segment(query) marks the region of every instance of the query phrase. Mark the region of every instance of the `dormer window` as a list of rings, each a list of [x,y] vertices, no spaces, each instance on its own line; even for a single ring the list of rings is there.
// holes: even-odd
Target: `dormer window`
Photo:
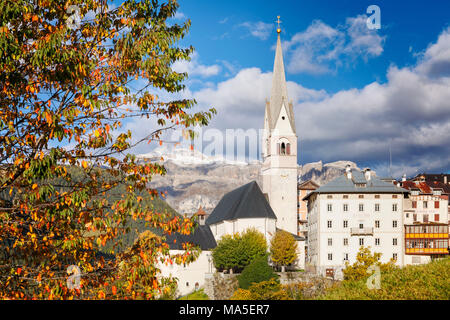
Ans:
[[[366,187],[366,183],[356,183],[356,185],[355,183],[356,187],[362,188]]]

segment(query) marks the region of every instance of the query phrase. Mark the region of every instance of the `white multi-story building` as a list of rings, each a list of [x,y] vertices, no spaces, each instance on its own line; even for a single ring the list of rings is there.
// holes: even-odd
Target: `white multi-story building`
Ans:
[[[404,266],[404,256],[403,199],[408,190],[383,181],[371,175],[370,169],[363,172],[353,170],[347,167],[345,174],[313,191],[303,199],[308,201],[308,235],[307,244],[308,248],[307,265],[317,273],[338,278],[342,278],[342,271],[347,261],[351,264],[355,262],[357,254],[361,246],[370,247],[372,251],[381,253],[380,261],[385,262],[394,259],[399,266]]]

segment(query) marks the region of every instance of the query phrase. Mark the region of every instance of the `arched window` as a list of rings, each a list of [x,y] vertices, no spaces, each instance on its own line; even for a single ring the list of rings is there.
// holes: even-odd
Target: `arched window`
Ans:
[[[286,153],[286,146],[284,142],[282,142],[281,145],[281,149],[280,153],[281,155],[285,155]]]
[[[280,139],[277,144],[277,154],[280,155],[290,155],[291,153],[291,146],[288,139],[286,138],[280,138]]]

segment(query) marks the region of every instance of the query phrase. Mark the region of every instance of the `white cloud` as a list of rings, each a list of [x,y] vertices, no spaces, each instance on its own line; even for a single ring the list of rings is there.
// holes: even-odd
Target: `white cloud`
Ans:
[[[269,36],[273,28],[273,24],[268,24],[260,21],[258,22],[244,22],[238,26],[243,27],[247,29],[251,35],[258,38],[262,40],[266,40]]]
[[[186,18],[185,14],[179,11],[177,11],[174,16],[173,19],[177,20],[181,20]]]
[[[450,76],[450,27],[448,27],[441,35],[436,43],[429,46],[423,55],[421,62],[417,70],[422,73],[430,77]]]
[[[366,15],[359,15],[361,16],[347,18],[345,24],[334,28],[318,20],[313,21],[311,25],[303,32],[296,33],[291,39],[283,43],[284,48],[288,57],[287,70],[293,73],[299,73],[322,74],[333,71],[345,64],[349,65],[357,59],[361,58],[365,61],[372,57],[376,57],[382,54],[383,50],[384,37],[380,36],[375,30],[369,30],[366,25]]]
[[[449,29],[441,34],[436,44],[429,47],[423,60],[419,60],[417,66],[410,68],[391,67],[387,72],[387,81],[384,85],[374,82],[361,89],[343,90],[320,101],[306,102],[295,105],[297,128],[300,137],[304,142],[303,151],[308,153],[310,157],[323,160],[347,159],[363,161],[387,162],[389,145],[390,140],[397,164],[397,171],[404,169],[410,172],[424,168],[430,170],[450,167],[450,104],[450,76],[443,72],[432,72],[433,79],[429,77],[430,66],[436,61],[441,65],[450,64],[450,56],[442,55],[443,49],[450,45]]]
[[[200,64],[198,55],[195,51],[191,56],[191,61],[181,60],[177,61],[173,64],[172,68],[177,72],[187,72],[189,76],[194,76],[209,77],[217,75],[220,72],[221,68],[219,65],[211,65],[209,66]]]
[[[372,82],[361,89],[342,90],[330,96],[326,92],[307,89],[294,82],[288,82],[288,92],[293,102],[300,148],[300,163],[321,160],[327,161],[344,160],[377,164],[379,174],[388,173],[384,169],[389,158],[389,143],[391,143],[395,169],[392,173],[399,173],[402,169],[407,173],[422,169],[430,170],[450,167],[450,93],[450,77],[443,73],[433,73],[434,78],[430,78],[426,68],[433,62],[450,63],[450,59],[441,53],[450,43],[450,31],[446,30],[438,37],[437,46],[431,45],[416,66],[401,68],[393,66],[387,70],[387,83]],[[265,100],[269,96],[272,73],[262,73],[258,68],[242,69],[236,76],[207,89],[191,93],[201,107],[212,106],[219,110],[211,126],[223,130],[227,128],[262,128]],[[315,29],[321,35],[333,37],[333,31],[321,25],[322,30]],[[361,46],[363,42],[356,41],[351,46]]]
[[[387,71],[386,83],[373,82],[360,89],[343,90],[331,95],[322,90],[314,90],[306,88],[292,81],[288,82],[289,98],[293,101],[297,131],[299,138],[299,162],[349,160],[365,165],[370,163],[379,175],[387,175],[389,155],[389,145],[392,145],[392,174],[397,177],[404,173],[410,175],[420,171],[448,171],[450,167],[450,82],[450,75],[436,67],[450,64],[450,56],[446,54],[450,44],[450,28],[442,32],[437,41],[429,46],[418,60],[416,66],[400,68],[392,65]],[[198,101],[197,111],[215,107],[218,112],[209,127],[224,130],[229,128],[256,129],[262,128],[265,105],[265,100],[269,98],[272,79],[272,73],[266,73],[257,68],[247,68],[238,72],[232,78],[196,91],[186,90],[182,95],[187,98],[194,98]],[[334,38],[334,31],[323,24],[314,31],[325,38]],[[365,41],[354,41],[353,46],[364,46]],[[313,34],[297,35],[306,39]]]
[[[233,128],[253,128],[257,129],[262,128],[265,105],[265,100],[269,98],[272,79],[272,72],[263,73],[259,68],[246,68],[237,73],[235,77],[219,83],[214,87],[200,90],[192,93],[193,97],[204,108],[211,106],[217,109],[218,113],[213,121],[212,125],[220,129]],[[327,95],[323,90],[319,91],[308,89],[294,82],[288,81],[289,98],[295,102],[306,100],[317,100]]]

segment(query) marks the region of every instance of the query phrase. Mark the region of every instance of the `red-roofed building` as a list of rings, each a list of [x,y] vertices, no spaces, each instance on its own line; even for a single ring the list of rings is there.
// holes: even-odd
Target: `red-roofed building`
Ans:
[[[408,181],[405,176],[400,183],[401,187],[411,191],[409,198],[405,198],[404,209],[405,247],[405,264],[412,264],[425,263],[434,258],[442,257],[449,254],[449,201],[450,185],[447,184],[448,178],[444,179],[446,175],[433,175],[421,174]]]
[[[196,213],[194,214],[199,217],[199,223],[200,225],[204,225],[206,220],[209,215],[206,213],[202,207],[201,205],[200,207]]]

